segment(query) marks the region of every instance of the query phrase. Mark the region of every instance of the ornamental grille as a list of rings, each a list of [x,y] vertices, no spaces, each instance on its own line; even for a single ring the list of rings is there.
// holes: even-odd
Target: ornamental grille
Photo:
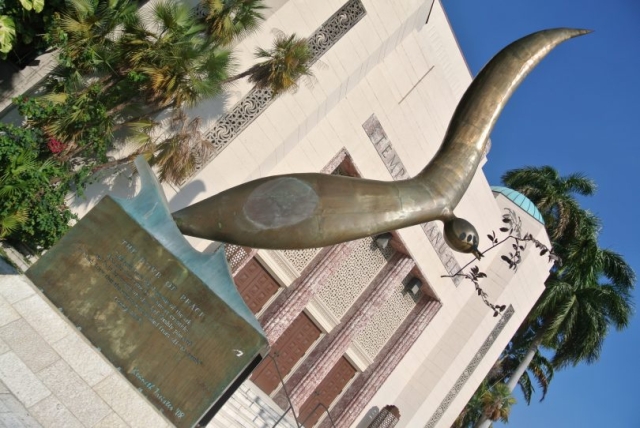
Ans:
[[[271,88],[261,89],[254,88],[224,116],[215,125],[206,135],[206,139],[213,143],[215,155],[220,152],[275,100]],[[309,63],[309,67],[314,63],[364,16],[366,12],[360,0],[350,0],[308,38],[309,49],[312,53],[312,58]]]
[[[258,116],[264,112],[275,99],[270,88],[264,89],[253,88],[226,114],[220,118],[210,130],[205,133],[205,138],[212,143],[213,148],[212,153],[197,169],[198,171],[210,162],[234,139],[255,120]],[[309,66],[313,64],[358,22],[366,15],[366,11],[360,0],[350,0],[320,26],[307,40],[312,54]],[[202,8],[196,8],[193,13],[200,17],[204,12]]]
[[[389,246],[384,252],[379,249],[372,238],[368,237],[357,241],[354,245],[354,249],[347,258],[325,282],[316,295],[337,319],[341,318],[349,309],[361,293],[371,282],[393,254],[393,249]]]
[[[274,101],[271,89],[262,89],[254,88],[225,115],[219,119],[212,129],[205,134],[205,138],[213,144],[213,153],[211,160],[218,154],[257,117]]]
[[[225,244],[225,254],[229,267],[232,272],[250,255],[243,247],[231,244]]]
[[[384,407],[371,423],[366,428],[392,428],[396,426],[400,418],[400,414],[398,408],[394,406],[389,405]]]
[[[354,26],[361,19],[365,16],[366,11],[360,0],[350,0],[315,31],[308,39],[309,48],[313,54],[310,64],[314,63]]]
[[[394,291],[390,298],[385,302],[375,314],[369,323],[356,335],[355,340],[365,352],[370,359],[373,360],[409,314],[414,309],[415,305],[413,297],[405,291],[406,283],[413,277],[409,276],[400,284],[388,284],[394,287]]]
[[[451,404],[455,399],[491,347],[502,332],[504,328],[511,318],[515,311],[511,304],[502,315],[475,355],[455,383],[449,392],[445,397],[424,428],[434,428],[438,423]]]
[[[300,274],[306,266],[310,263],[320,250],[319,248],[311,248],[313,249],[297,250],[287,250],[279,251],[280,254],[294,266]]]

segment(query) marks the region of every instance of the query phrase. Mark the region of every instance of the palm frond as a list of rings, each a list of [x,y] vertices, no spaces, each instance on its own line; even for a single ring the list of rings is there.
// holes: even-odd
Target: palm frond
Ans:
[[[249,81],[253,83],[259,88],[270,88],[275,96],[288,91],[295,91],[298,87],[297,83],[300,78],[313,76],[310,66],[312,55],[306,39],[300,38],[293,34],[288,36],[284,34],[277,34],[275,38],[271,49],[257,48],[254,55],[257,59],[264,60],[251,67],[246,73],[249,77]]]
[[[219,43],[223,46],[229,45],[230,43],[255,30],[264,18],[262,10],[266,9],[263,0],[203,0],[202,4],[207,13],[204,20],[206,24],[208,33]]]
[[[524,372],[520,379],[519,378],[518,384],[524,397],[527,404],[529,405],[531,401],[532,394],[536,391],[533,385],[527,372]]]
[[[26,210],[20,209],[12,213],[1,217],[0,218],[0,240],[5,238],[17,230],[23,224],[27,221],[28,217]]]
[[[160,180],[179,185],[188,177],[193,174],[198,166],[209,157],[212,149],[211,145],[202,135],[200,131],[200,118],[189,120],[183,110],[178,110],[172,118],[170,134],[162,139],[158,144],[150,161],[151,165],[158,168]]]

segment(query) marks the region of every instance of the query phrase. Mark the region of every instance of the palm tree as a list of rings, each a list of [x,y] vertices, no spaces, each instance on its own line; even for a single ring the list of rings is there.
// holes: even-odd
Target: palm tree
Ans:
[[[504,383],[497,383],[483,393],[480,398],[483,408],[483,415],[492,421],[499,421],[508,422],[508,419],[512,405],[516,404],[516,399],[512,396],[511,392]]]
[[[555,350],[552,363],[556,369],[584,362],[589,364],[598,360],[605,337],[611,327],[621,330],[627,327],[633,312],[631,294],[635,281],[635,275],[632,269],[618,253],[598,247],[597,241],[599,230],[599,222],[595,216],[587,211],[579,210],[576,215],[577,224],[570,225],[575,232],[572,243],[563,249],[564,264],[562,268],[553,271],[545,284],[546,288],[541,297],[525,321],[526,334],[533,337],[521,362],[513,372],[506,385],[512,392],[542,346]],[[489,421],[485,418],[476,426],[488,427]]]
[[[3,150],[0,159],[2,174],[0,178],[0,239],[11,237],[33,246],[47,248],[67,230],[69,220],[73,217],[64,203],[64,199],[70,189],[68,177],[64,177],[64,172],[54,159],[38,160],[38,149],[28,141],[27,144],[14,138],[25,133],[15,132],[16,128],[11,126],[0,126],[2,132],[6,132],[4,141],[0,141]],[[33,132],[30,136],[37,136],[39,132]],[[12,145],[7,148],[7,143]]]
[[[205,139],[200,130],[200,118],[189,120],[184,112],[180,110],[173,116],[169,137],[163,137],[161,141],[154,145],[149,162],[151,166],[156,166],[159,171],[159,177],[161,181],[166,181],[175,185],[181,185],[183,181],[196,171],[197,167],[207,160],[212,149],[211,143]]]
[[[549,166],[542,167],[526,167],[508,171],[502,176],[502,180],[505,185],[520,192],[527,197],[536,205],[543,215],[551,240],[555,241],[566,233],[571,224],[575,225],[579,214],[580,207],[574,195],[591,196],[596,192],[596,183],[582,174],[576,173],[561,178],[557,170]]]
[[[467,428],[474,427],[478,421],[483,419],[483,410],[482,397],[491,385],[504,384],[505,379],[509,379],[526,353],[530,339],[525,335],[517,334],[503,352],[464,408],[451,428]],[[538,351],[518,382],[527,404],[529,404],[535,391],[534,380],[541,389],[542,395],[540,401],[544,400],[554,373],[554,368],[550,361]]]
[[[478,387],[460,414],[454,422],[451,428],[472,428],[479,419],[482,418],[484,407],[481,398],[489,389],[489,381],[485,378]]]
[[[66,161],[78,156],[85,157],[109,167],[129,162],[128,158],[107,163],[106,152],[112,148],[116,138],[120,141],[128,138],[140,123],[150,124],[149,118],[165,109],[192,106],[203,98],[217,94],[228,75],[230,52],[217,48],[215,41],[204,33],[205,26],[197,21],[188,7],[171,0],[157,2],[147,16],[135,10],[130,14],[127,0],[72,0],[69,6],[70,12],[59,19],[58,26],[62,51],[68,53],[71,71],[53,79],[50,88],[52,92],[38,100],[40,105],[28,115],[30,124],[44,130],[51,137],[63,142],[64,150],[56,155],[59,160]],[[68,74],[80,76],[69,84]],[[82,48],[86,44],[88,53],[82,54]],[[111,10],[120,5],[124,10]],[[105,169],[93,164],[92,169]],[[86,62],[83,55],[91,57]]]
[[[0,240],[4,239],[20,228],[20,226],[26,222],[28,218],[26,210],[22,209],[18,209],[10,213],[0,215]]]
[[[502,382],[506,379],[511,378],[525,356],[529,347],[532,337],[530,329],[525,328],[523,332],[517,333],[504,351],[487,376],[487,380],[492,384]],[[518,380],[518,384],[528,405],[535,391],[534,382],[541,388],[541,396],[540,401],[543,401],[547,394],[549,385],[553,378],[554,372],[553,364],[543,355],[538,350],[535,354],[526,369]]]
[[[0,198],[5,202],[6,206],[1,207],[0,212],[0,240],[4,239],[22,226],[28,220],[28,211],[23,207],[18,205],[18,201],[22,199],[22,193],[28,184],[22,176],[38,168],[34,153],[23,148],[22,151],[10,162],[0,179]]]
[[[160,181],[169,183],[179,186],[201,165],[208,159],[212,149],[211,143],[205,138],[200,129],[200,117],[189,120],[184,110],[180,109],[173,112],[168,129],[159,136],[153,135],[157,123],[152,121],[146,121],[131,123],[132,132],[126,142],[137,147],[126,156],[95,166],[91,172],[96,173],[107,169],[117,170],[131,165],[137,156],[143,156],[151,166],[157,168]]]
[[[246,33],[255,30],[264,18],[261,11],[267,8],[262,0],[202,0],[202,4],[206,12],[204,19],[209,34],[223,46],[229,45],[232,42]]]
[[[298,37],[294,34],[288,36],[283,33],[277,32],[272,49],[267,50],[260,48],[256,49],[255,57],[263,60],[243,72],[226,80],[230,82],[245,77],[258,88],[270,88],[275,96],[287,91],[294,91],[298,88],[297,80],[303,76],[312,76],[311,65],[312,53],[306,40]]]
[[[160,108],[192,106],[204,98],[214,96],[220,92],[222,84],[228,76],[228,69],[230,65],[230,52],[219,48],[214,38],[208,37],[204,32],[205,26],[199,23],[186,5],[172,0],[164,0],[155,4],[148,19],[144,20],[140,17],[131,21],[125,26],[119,47],[123,52],[124,66],[120,73],[124,75],[135,76],[146,96],[148,102]]]
[[[481,419],[487,421],[487,426],[491,426],[491,422],[499,420],[507,423],[511,408],[516,402],[510,391],[506,387],[505,383],[499,382],[489,385],[489,381],[486,378],[480,385],[452,426],[452,428],[471,428],[475,426],[475,422]]]
[[[25,100],[24,98],[17,101],[20,111],[26,118],[29,126],[43,131],[50,139],[58,141],[63,149],[54,152],[59,161],[64,162],[80,155],[88,159],[102,161],[106,158],[106,152],[112,148],[112,139],[122,116],[116,112],[112,114],[108,113],[109,107],[116,99],[105,93],[101,84],[97,82],[83,86],[79,84],[77,90],[51,93],[35,99]]]
[[[82,91],[88,77],[99,77],[104,93],[123,94],[112,107],[117,113],[135,100],[142,100],[162,109],[171,106],[192,106],[203,98],[213,96],[221,91],[221,84],[228,76],[230,52],[218,48],[219,42],[205,34],[206,26],[193,15],[189,7],[174,0],[164,0],[156,3],[149,14],[144,15],[128,0],[68,0],[68,11],[56,20],[56,25],[49,35],[54,45],[59,48],[61,65],[65,66],[65,73],[57,82],[57,92],[64,90],[75,92]],[[74,85],[70,88],[67,82],[71,74]]]
[[[59,60],[71,73],[78,81],[82,75],[99,71],[111,72],[118,62],[117,51],[115,47],[117,42],[116,29],[130,20],[135,16],[137,6],[128,0],[67,0],[65,12],[55,17],[52,28],[47,36],[51,44],[59,50]]]
[[[552,240],[555,252],[563,261],[563,267],[555,267],[545,284],[546,289],[523,325],[519,335],[530,338],[518,365],[512,371],[506,386],[512,391],[522,380],[541,346],[555,350],[551,363],[555,369],[582,362],[593,363],[598,359],[603,342],[610,327],[620,330],[628,325],[633,309],[630,293],[635,281],[635,273],[620,255],[610,250],[599,248],[598,235],[601,228],[599,218],[580,207],[573,194],[592,195],[596,188],[595,183],[581,174],[572,174],[562,178],[553,167],[546,166],[541,168],[531,167],[509,171],[503,175],[502,180],[508,186],[530,198],[538,207],[545,218],[547,230]],[[488,428],[490,421],[485,416],[476,426]]]
[[[598,219],[592,213],[587,213],[577,229],[578,233],[563,249],[564,256],[567,261],[562,269],[555,275],[547,286],[548,296],[544,296],[531,314],[543,322],[549,322],[548,333],[544,334],[543,341],[555,350],[552,362],[555,367],[575,366],[582,361],[592,363],[598,360],[603,343],[610,327],[621,330],[627,327],[633,312],[633,304],[631,296],[635,281],[635,273],[620,254],[608,249],[600,248],[597,240],[600,227]]]

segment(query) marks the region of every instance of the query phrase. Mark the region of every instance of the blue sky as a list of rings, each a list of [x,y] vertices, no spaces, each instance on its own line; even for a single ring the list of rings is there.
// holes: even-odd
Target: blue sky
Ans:
[[[636,272],[640,273],[638,214],[640,203],[637,198],[640,166],[640,13],[640,2],[633,0],[616,0],[609,2],[590,0],[487,0],[482,2],[470,0],[442,0],[463,52],[474,75],[500,49],[517,38],[540,29],[556,27],[591,28],[595,33],[566,42],[549,55],[518,89],[500,118],[492,135],[492,150],[484,170],[492,184],[499,184],[499,177],[506,170],[527,165],[551,165],[564,174],[582,172],[595,180],[599,188],[596,195],[583,201],[583,205],[600,216],[604,224],[599,244],[623,254]],[[612,332],[607,339],[600,361],[594,365],[583,365],[556,373],[545,402],[534,402],[528,407],[522,398],[514,409],[508,426],[520,428],[537,427],[579,427],[640,428],[640,368],[640,318],[635,316],[630,327],[621,333]]]

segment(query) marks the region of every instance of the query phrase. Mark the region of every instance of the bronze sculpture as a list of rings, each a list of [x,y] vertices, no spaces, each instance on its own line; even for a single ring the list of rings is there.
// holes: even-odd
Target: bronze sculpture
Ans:
[[[530,71],[556,46],[565,40],[588,33],[588,30],[560,28],[537,32],[512,43],[494,56],[473,81],[458,104],[439,150],[429,164],[412,179],[388,182],[313,173],[284,175],[262,178],[234,187],[174,213],[173,217],[183,234],[244,246],[272,249],[297,249],[327,246],[435,220],[444,222],[445,239],[454,250],[478,255],[478,234],[470,223],[455,216],[453,212],[469,185],[482,158],[489,135],[502,109],[513,92]]]

